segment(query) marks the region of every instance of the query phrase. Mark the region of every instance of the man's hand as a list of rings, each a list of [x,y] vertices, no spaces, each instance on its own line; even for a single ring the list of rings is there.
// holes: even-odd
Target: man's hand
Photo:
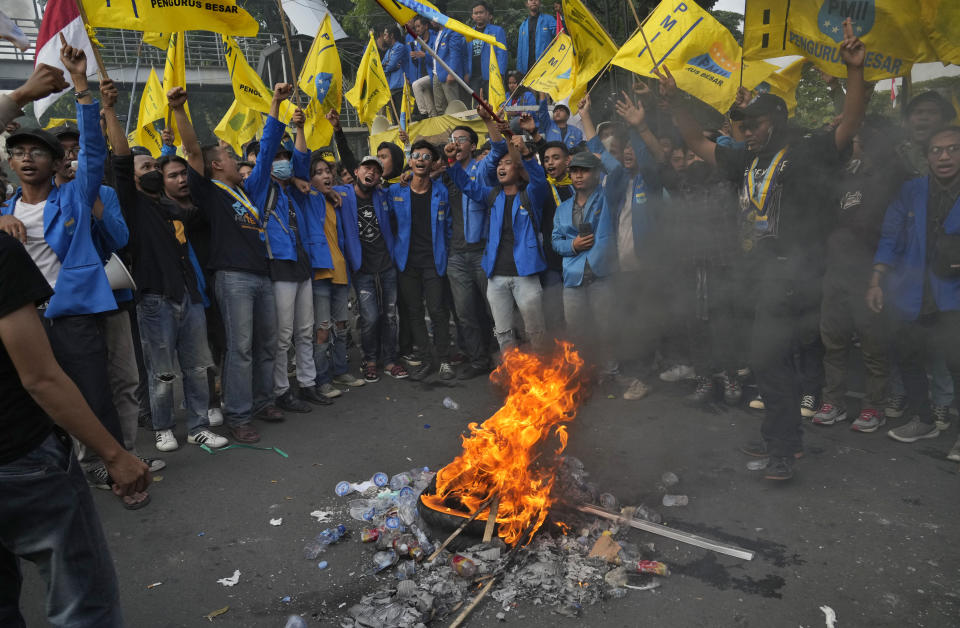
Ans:
[[[645,81],[641,80],[636,80],[633,85],[634,92],[638,98],[646,97],[652,93],[652,91]]]
[[[106,78],[100,82],[100,89],[103,108],[113,108],[118,98],[118,91],[112,79]]]
[[[618,114],[631,125],[637,127],[641,127],[646,126],[645,113],[642,103],[634,103],[624,91],[623,98],[617,101],[615,107]]]
[[[422,51],[411,51],[410,56],[411,58],[416,59],[420,59],[425,57],[426,53]]]
[[[331,190],[326,196],[327,199],[331,204],[334,208],[339,208],[342,203],[342,198],[340,194],[333,190]]]
[[[869,286],[865,296],[867,306],[873,313],[882,313],[884,297],[882,288],[879,285]]]
[[[657,76],[660,86],[660,95],[662,99],[669,101],[676,99],[680,91],[669,69],[665,64],[653,69],[653,73]],[[659,69],[662,68],[663,72]]]
[[[10,121],[5,127],[4,132],[12,134],[20,128],[20,124],[15,121]]]
[[[404,145],[408,145],[409,143],[409,137],[405,130],[400,129],[398,133],[398,138]]]
[[[0,230],[14,237],[22,243],[26,244],[27,238],[26,229],[24,225],[19,219],[12,215],[4,215],[0,217]]]
[[[326,118],[336,132],[341,130],[339,113],[332,109],[326,114]]]
[[[582,118],[583,114],[589,115],[591,104],[591,100],[588,93],[578,102],[577,108]]]
[[[866,54],[865,47],[862,41],[853,34],[852,22],[849,17],[843,22],[844,39],[840,46],[840,53],[844,64],[849,67],[863,68]]]
[[[161,140],[163,145],[172,146],[174,145],[174,135],[171,129],[166,127],[160,132]]]
[[[13,91],[10,95],[16,104],[21,108],[27,104],[51,94],[56,93],[68,88],[69,84],[65,81],[63,71],[45,64],[37,65],[32,74],[25,83]]]
[[[291,118],[291,124],[296,128],[302,130],[305,124],[306,119],[305,114],[298,106],[295,110]]]
[[[513,148],[517,150],[517,151],[523,159],[528,159],[532,152],[529,150],[522,136],[518,135],[513,135],[510,139],[510,143]]]
[[[594,244],[595,237],[592,233],[588,235],[578,235],[573,241],[572,246],[574,253],[579,253],[591,249]]]
[[[292,180],[295,186],[300,193],[304,195],[311,195],[315,193],[311,190],[311,186],[309,182],[298,178],[293,176]]]
[[[146,491],[150,482],[149,466],[128,452],[124,451],[113,461],[104,461],[110,476],[114,482],[112,489],[117,496],[124,496]]]
[[[455,79],[453,75],[454,74],[448,73],[448,75],[445,81],[447,83],[455,83]]]
[[[404,187],[408,186],[412,180],[413,174],[412,170],[407,169],[402,173],[399,178],[399,183]]]
[[[455,160],[458,152],[458,145],[453,142],[448,142],[444,147],[444,153],[448,160]]]
[[[293,85],[288,83],[277,83],[274,87],[273,101],[278,103],[289,98],[293,92]]]
[[[493,119],[490,113],[482,106],[478,106],[476,110],[479,117],[484,121],[489,121]]]
[[[62,45],[60,56],[60,60],[66,70],[74,77],[81,76],[86,78],[87,64],[85,53],[82,49],[72,47],[67,44],[61,32],[60,36]]]
[[[519,125],[521,129],[526,133],[533,135],[537,132],[537,128],[536,121],[529,113],[525,113],[521,115]]]
[[[187,91],[182,87],[174,87],[167,92],[168,105],[172,109],[182,109],[187,101]]]
[[[749,103],[751,99],[751,91],[742,86],[740,86],[737,91],[736,98],[733,107],[739,109],[747,108],[746,107]]]

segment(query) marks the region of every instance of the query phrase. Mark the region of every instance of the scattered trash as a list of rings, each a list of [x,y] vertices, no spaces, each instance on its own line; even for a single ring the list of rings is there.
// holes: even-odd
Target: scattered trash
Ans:
[[[677,485],[680,481],[678,476],[671,472],[665,472],[661,477],[661,481],[664,487],[669,487]]]
[[[753,460],[749,461],[746,465],[746,469],[753,471],[761,470],[766,469],[769,463],[769,458],[760,458]]]
[[[281,602],[284,603],[288,603],[291,601],[291,597],[289,596],[285,596],[281,598]]]
[[[216,449],[212,449],[206,445],[201,445],[200,449],[210,454],[215,454],[233,449],[249,449],[267,451],[273,451],[285,458],[289,458],[289,455],[277,447],[265,447],[241,444],[234,444]]]
[[[475,562],[468,557],[458,553],[451,558],[451,566],[458,575],[467,578],[471,578],[477,574],[477,566]]]
[[[298,615],[292,615],[287,618],[284,628],[307,628],[307,623],[303,618]]]
[[[602,493],[599,497],[599,501],[601,506],[606,509],[611,510],[616,510],[618,507],[618,502],[617,498],[613,495],[609,493]]]
[[[353,483],[346,481],[339,482],[335,487],[335,495],[342,497],[355,492],[364,493],[373,488],[386,486],[389,481],[389,477],[385,473],[379,472],[373,475],[369,480],[359,483]]]
[[[326,561],[320,561],[317,565],[318,568],[322,570],[322,569],[326,569],[328,566],[328,562]]]
[[[332,511],[327,511],[315,510],[310,513],[309,512],[310,516],[316,518],[318,522],[325,521],[329,519],[332,519],[335,513]]]
[[[161,585],[164,584],[161,582],[156,582],[146,586],[147,589],[151,589]]]
[[[231,577],[222,578],[217,580],[217,583],[221,584],[227,587],[232,587],[238,584],[241,573],[239,570],[235,570]]]
[[[152,477],[152,481],[156,483],[157,482],[162,482],[164,478],[163,477],[162,475],[153,475]]]
[[[430,429],[431,427],[431,425],[429,424],[424,424],[424,429]]]
[[[346,527],[342,524],[332,528],[325,529],[304,547],[303,555],[305,559],[314,560],[321,553],[325,550],[327,546],[335,543],[341,539],[346,533]]]
[[[443,407],[453,410],[460,410],[460,405],[450,397],[445,397],[442,402]]]
[[[669,570],[666,564],[658,561],[646,560],[641,560],[630,566],[638,573],[643,573],[664,576],[669,576]]]
[[[836,612],[829,606],[824,605],[818,608],[825,614],[825,622],[826,628],[835,628],[837,619]]]
[[[282,525],[283,519],[281,518],[277,518],[273,519],[270,519],[269,522],[271,526],[278,526]]]
[[[613,563],[618,562],[619,554],[622,550],[622,546],[612,539],[612,535],[607,531],[600,536],[593,545],[588,555],[588,558],[599,558],[607,562]]]
[[[230,607],[226,606],[219,609],[213,611],[204,616],[207,620],[212,622],[214,618],[227,613]]]
[[[198,537],[202,537],[205,536],[205,532],[202,531],[197,534]]]
[[[681,495],[665,494],[662,499],[662,504],[667,507],[682,506],[688,505],[689,499],[687,495]]]

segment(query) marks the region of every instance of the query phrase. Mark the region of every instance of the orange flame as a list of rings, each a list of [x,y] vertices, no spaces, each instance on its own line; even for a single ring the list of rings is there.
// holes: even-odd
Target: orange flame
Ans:
[[[570,343],[558,343],[558,350],[553,357],[547,358],[513,349],[504,353],[502,365],[491,375],[491,379],[507,384],[508,393],[505,403],[494,415],[480,425],[475,422],[469,424],[470,435],[463,437],[463,453],[436,474],[436,494],[422,496],[423,503],[432,509],[463,517],[474,512],[490,497],[499,495],[500,500],[496,518],[499,536],[508,544],[515,544],[534,521],[531,535],[542,525],[553,502],[550,495],[560,461],[559,455],[566,447],[568,434],[564,424],[573,420],[581,400],[581,376],[585,363]],[[553,434],[559,442],[553,456],[543,456],[546,442]],[[459,501],[467,510],[467,514],[448,508],[443,501],[449,498]],[[483,513],[476,519],[485,520],[488,513]]]

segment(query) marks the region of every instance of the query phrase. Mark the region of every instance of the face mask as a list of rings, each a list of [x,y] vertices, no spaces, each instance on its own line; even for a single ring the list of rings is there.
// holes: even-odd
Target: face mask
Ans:
[[[143,191],[149,194],[159,194],[163,189],[163,174],[158,170],[154,170],[142,175],[139,180],[140,186]]]
[[[277,160],[272,163],[272,173],[275,178],[282,180],[290,179],[293,175],[292,168],[292,164],[290,160]]]

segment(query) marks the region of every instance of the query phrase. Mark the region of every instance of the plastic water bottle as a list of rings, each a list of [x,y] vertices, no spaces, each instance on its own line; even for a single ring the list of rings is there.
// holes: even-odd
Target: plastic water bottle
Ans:
[[[663,506],[669,507],[676,506],[684,506],[688,505],[689,500],[687,495],[679,495],[667,494],[663,496],[662,501]]]
[[[403,524],[409,525],[415,522],[418,516],[416,501],[416,497],[412,493],[401,494],[398,500],[398,516]]]
[[[456,401],[449,397],[444,397],[442,404],[445,408],[453,410],[459,410],[460,406]]]
[[[420,544],[426,554],[431,554],[434,550],[434,546],[427,536],[417,525],[413,524],[410,527],[411,531],[415,534]]]
[[[601,506],[605,509],[610,510],[616,510],[618,507],[618,501],[616,497],[610,493],[602,493],[599,497],[599,501]]]
[[[355,492],[362,493],[375,486],[380,487],[386,486],[389,482],[389,476],[382,472],[377,472],[367,481],[359,483],[353,483],[346,481],[339,482],[335,487],[335,495],[342,497]]]
[[[679,483],[679,477],[672,472],[667,471],[661,477],[661,481],[664,487],[670,487],[675,485]]]
[[[307,628],[307,623],[303,618],[298,615],[290,615],[285,623],[284,628]]]
[[[402,472],[393,476],[390,480],[389,485],[391,490],[398,491],[405,487],[408,487],[412,481],[411,475],[406,472]]]
[[[346,532],[345,526],[341,524],[333,528],[328,528],[324,530],[305,546],[304,551],[304,558],[311,560],[316,559],[319,554],[325,551],[326,547],[339,541]]]

